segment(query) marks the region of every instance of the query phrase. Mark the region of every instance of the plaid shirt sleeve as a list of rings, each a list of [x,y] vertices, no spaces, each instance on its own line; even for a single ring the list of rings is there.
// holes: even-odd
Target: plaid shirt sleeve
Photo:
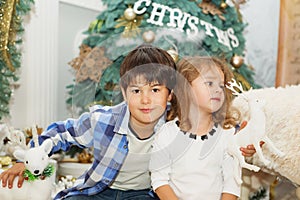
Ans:
[[[94,146],[94,161],[92,165],[81,178],[84,180],[83,183],[59,192],[54,199],[62,199],[69,196],[84,195],[92,195],[101,192],[111,184],[121,167],[128,152],[128,144],[126,135],[118,133],[119,128],[116,128],[116,124],[122,124],[126,111],[126,104],[121,104],[114,107],[103,107],[95,106],[91,108],[89,114],[84,114],[77,120],[70,119],[63,122],[55,123],[49,126],[49,127],[45,134],[53,139],[57,144],[55,148],[65,148],[72,144],[80,145],[85,147]]]
[[[82,148],[91,147],[93,143],[93,133],[91,125],[91,113],[84,113],[77,119],[67,119],[66,121],[62,121],[53,123],[49,126],[45,132],[43,132],[40,138],[40,142],[41,142],[48,138],[51,138],[55,145],[54,146],[51,153],[52,153],[56,152],[60,150],[64,150],[64,151],[68,150],[71,145],[76,145]]]

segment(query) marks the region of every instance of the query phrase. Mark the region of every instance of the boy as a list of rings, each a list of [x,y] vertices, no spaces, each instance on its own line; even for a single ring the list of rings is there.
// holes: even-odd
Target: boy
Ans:
[[[166,121],[166,117],[173,118],[176,113],[176,109],[173,105],[167,115],[167,102],[171,101],[175,105],[174,97],[172,101],[172,91],[175,84],[175,64],[171,56],[164,50],[148,45],[141,45],[129,53],[124,60],[120,69],[120,82],[122,91],[125,101],[118,105],[111,107],[93,106],[88,113],[84,113],[77,119],[69,119],[63,122],[52,123],[39,139],[40,142],[50,137],[53,141],[54,145],[52,152],[53,153],[61,149],[65,151],[73,144],[83,147],[90,147],[94,148],[94,161],[91,168],[82,176],[82,183],[69,189],[61,191],[54,199],[61,199],[66,198],[70,200],[99,199],[103,200],[108,199],[131,199],[137,200],[158,199],[149,195],[150,185],[150,176],[148,168],[150,157],[150,152],[154,133]],[[0,175],[0,179],[4,188],[8,182],[8,187],[10,187],[15,176],[19,176],[18,186],[21,187],[23,180],[22,173],[24,169],[23,163],[18,163]],[[255,151],[251,148],[247,153],[253,154]]]

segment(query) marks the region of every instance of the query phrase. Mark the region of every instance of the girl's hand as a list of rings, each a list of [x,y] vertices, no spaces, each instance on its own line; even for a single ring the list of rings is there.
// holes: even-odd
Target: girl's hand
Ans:
[[[247,145],[246,149],[245,147],[241,147],[240,149],[242,153],[243,156],[248,157],[252,157],[256,152],[254,145],[250,144],[252,145]],[[260,144],[261,148],[264,143],[264,142],[261,141]]]
[[[242,153],[243,156],[248,157],[252,157],[256,152],[254,145],[250,144],[252,145],[248,145],[245,149],[245,147],[241,147],[240,149]],[[240,130],[241,129],[242,129],[247,125],[247,121],[243,121],[241,124]],[[262,140],[260,143],[261,148],[264,143]]]
[[[24,181],[23,172],[25,170],[25,166],[24,163],[17,163],[10,168],[6,170],[0,174],[0,183],[2,180],[2,186],[5,187],[6,187],[8,183],[8,188],[10,188],[10,190],[13,186],[13,182],[16,176],[17,177],[18,175],[18,186],[19,188],[22,187],[23,181]]]

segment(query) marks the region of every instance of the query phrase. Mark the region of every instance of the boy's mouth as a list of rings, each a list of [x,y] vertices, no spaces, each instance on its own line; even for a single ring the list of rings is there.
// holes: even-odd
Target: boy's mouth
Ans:
[[[149,113],[153,110],[149,108],[143,108],[139,110],[142,112],[145,113]]]

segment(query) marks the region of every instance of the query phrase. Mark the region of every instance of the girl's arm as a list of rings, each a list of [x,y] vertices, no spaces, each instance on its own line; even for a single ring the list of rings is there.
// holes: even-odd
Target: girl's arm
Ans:
[[[235,178],[241,178],[241,169],[238,164],[239,163],[235,162],[233,157],[228,154],[227,147],[228,143],[225,141],[229,139],[223,134],[224,137],[222,139],[222,144],[224,144],[223,149],[222,173],[223,175],[223,183],[222,200],[236,200],[240,195],[241,190],[241,186],[237,181]]]
[[[178,199],[172,188],[168,185],[165,185],[158,187],[155,191],[158,196],[160,199],[161,200],[178,200]]]
[[[162,200],[178,200],[177,196],[169,184],[170,175],[171,171],[171,167],[172,163],[170,153],[171,149],[169,145],[176,135],[172,129],[173,128],[168,128],[168,124],[164,124],[157,132],[154,139],[153,143],[153,147],[152,151],[149,165],[149,169],[151,173],[151,184],[153,189],[158,196]]]
[[[238,198],[238,197],[232,194],[226,193],[222,193],[222,195],[221,200],[237,200]]]
[[[256,151],[253,144],[249,144],[249,145],[246,146],[248,147],[241,147],[240,150],[241,151],[243,156],[246,157],[252,157],[256,152]],[[247,124],[247,121],[243,121],[241,124],[240,128],[238,129],[240,130],[244,128]],[[264,143],[262,140],[260,143],[261,148]]]

